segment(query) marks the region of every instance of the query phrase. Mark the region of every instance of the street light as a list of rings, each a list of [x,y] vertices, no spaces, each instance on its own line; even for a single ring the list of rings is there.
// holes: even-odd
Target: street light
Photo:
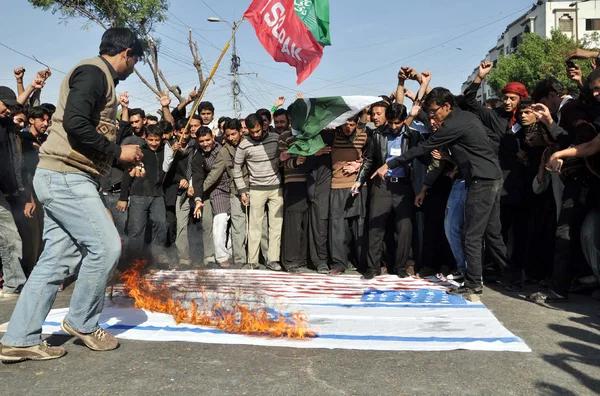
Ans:
[[[228,24],[232,29],[233,33],[232,42],[232,57],[231,72],[233,76],[232,88],[233,100],[234,113],[234,117],[239,118],[239,112],[241,109],[240,103],[238,99],[238,95],[240,94],[239,79],[239,75],[238,71],[240,64],[240,60],[237,55],[236,44],[236,39],[235,34],[238,24],[242,21],[232,23],[221,18],[217,17],[211,17],[207,18],[208,22],[218,23],[220,22]]]

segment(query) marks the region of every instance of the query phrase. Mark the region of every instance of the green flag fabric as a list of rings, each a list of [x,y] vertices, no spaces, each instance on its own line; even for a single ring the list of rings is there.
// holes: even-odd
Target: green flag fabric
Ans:
[[[288,153],[294,155],[310,156],[322,149],[325,145],[320,134],[321,131],[326,128],[334,128],[343,124],[349,119],[365,108],[381,100],[379,97],[363,96],[335,96],[333,97],[327,97],[303,99],[297,99],[293,104],[288,107],[288,113],[290,114],[292,131],[296,134],[297,141],[288,148]]]
[[[294,7],[297,15],[309,29],[317,41],[323,46],[327,46],[331,45],[329,26],[329,0],[294,0]]]

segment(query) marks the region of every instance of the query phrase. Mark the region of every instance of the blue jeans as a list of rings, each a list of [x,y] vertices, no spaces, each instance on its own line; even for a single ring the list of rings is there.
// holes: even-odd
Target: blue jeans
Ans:
[[[34,178],[34,186],[36,194],[44,209],[44,232],[45,248],[22,291],[9,323],[7,331],[2,340],[3,345],[22,347],[40,344],[42,325],[54,302],[58,289],[64,278],[80,265],[78,277],[71,300],[69,311],[65,318],[66,322],[77,331],[83,333],[93,333],[98,327],[98,320],[103,308],[106,283],[121,254],[121,245],[119,235],[100,197],[98,182],[86,173],[62,173],[38,168]]]
[[[444,223],[446,236],[457,264],[457,270],[463,273],[466,271],[466,263],[463,245],[463,229],[465,218],[464,212],[467,193],[466,185],[464,180],[456,180],[453,185],[447,203],[445,219]]]

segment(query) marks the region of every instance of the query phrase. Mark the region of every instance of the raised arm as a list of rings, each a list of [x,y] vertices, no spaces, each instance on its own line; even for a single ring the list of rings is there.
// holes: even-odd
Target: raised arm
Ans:
[[[17,86],[17,95],[21,95],[25,90],[23,83],[24,73],[25,75],[25,70],[22,66],[14,69],[14,75],[16,80]]]
[[[175,126],[175,120],[172,114],[170,109],[171,99],[168,91],[166,91],[161,93],[161,94],[157,99],[159,102],[161,106],[162,110],[163,118],[167,121],[173,126]]]

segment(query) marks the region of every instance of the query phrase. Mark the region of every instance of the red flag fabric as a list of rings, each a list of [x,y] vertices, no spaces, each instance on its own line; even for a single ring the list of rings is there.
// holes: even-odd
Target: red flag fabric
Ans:
[[[294,6],[294,0],[254,0],[244,15],[255,29],[258,38],[263,46],[277,62],[285,62],[296,68],[297,76],[297,84],[302,83],[313,71],[318,66],[323,54],[323,48],[316,40],[310,31],[295,13]]]

